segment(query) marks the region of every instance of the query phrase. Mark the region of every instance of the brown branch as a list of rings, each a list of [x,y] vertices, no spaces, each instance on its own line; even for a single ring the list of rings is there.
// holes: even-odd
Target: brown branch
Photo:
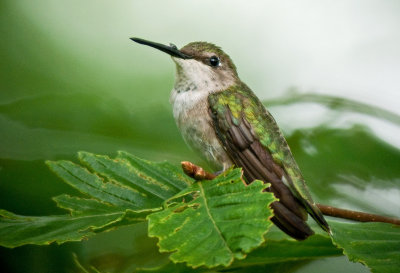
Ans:
[[[318,207],[324,215],[340,218],[353,220],[361,222],[380,222],[389,223],[397,225],[400,225],[400,219],[392,218],[379,215],[350,210],[338,208],[326,205],[321,204],[317,204]]]
[[[400,219],[393,218],[367,213],[362,212],[343,209],[321,204],[317,204],[318,207],[324,215],[339,218],[347,219],[362,222],[380,222],[389,223],[397,225],[400,225]],[[183,171],[189,176],[197,180],[210,180],[215,179],[216,175],[208,172],[199,166],[187,161],[181,162]]]

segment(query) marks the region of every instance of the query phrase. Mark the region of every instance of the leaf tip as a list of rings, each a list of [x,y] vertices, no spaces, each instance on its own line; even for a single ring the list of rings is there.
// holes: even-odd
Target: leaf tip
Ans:
[[[78,158],[79,160],[83,160],[88,157],[93,157],[94,155],[94,154],[89,152],[83,151],[78,151]]]
[[[45,163],[48,167],[50,167],[56,163],[56,161],[46,160]]]

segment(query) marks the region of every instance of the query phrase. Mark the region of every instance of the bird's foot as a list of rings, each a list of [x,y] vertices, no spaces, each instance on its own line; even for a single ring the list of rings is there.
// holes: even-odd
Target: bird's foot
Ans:
[[[211,180],[215,178],[217,176],[214,174],[210,173],[206,171],[201,167],[194,164],[188,161],[184,161],[182,162],[181,163],[182,168],[184,172],[184,173],[190,177],[194,178],[196,180]]]

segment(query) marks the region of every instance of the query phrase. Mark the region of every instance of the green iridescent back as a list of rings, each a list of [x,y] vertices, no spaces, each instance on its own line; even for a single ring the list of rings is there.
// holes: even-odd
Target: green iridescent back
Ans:
[[[288,185],[294,195],[299,199],[304,199],[311,205],[314,203],[304,181],[302,174],[295,161],[288,145],[276,122],[272,116],[249,88],[244,84],[232,86],[226,90],[209,95],[209,101],[211,109],[218,112],[223,116],[222,113],[226,111],[228,106],[232,114],[232,119],[234,123],[238,123],[243,116],[248,122],[264,148],[268,149],[275,162],[284,168],[284,169],[291,178],[294,183]]]

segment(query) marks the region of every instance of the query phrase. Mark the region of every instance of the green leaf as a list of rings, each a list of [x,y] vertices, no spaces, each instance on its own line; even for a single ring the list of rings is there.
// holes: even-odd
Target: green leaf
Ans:
[[[261,246],[249,253],[245,259],[234,261],[228,269],[233,272],[253,272],[258,268],[262,268],[258,272],[289,272],[289,268],[297,264],[302,265],[316,259],[341,256],[343,251],[333,245],[329,236],[325,233],[317,234],[303,241],[297,241],[284,234],[277,228],[272,226],[265,237],[266,241]],[[175,264],[171,262],[142,268],[139,272],[214,272],[226,269],[221,266],[210,271],[204,267],[200,267],[195,270],[186,266],[182,263]],[[290,265],[286,271],[281,268]]]
[[[160,252],[169,252],[174,251],[169,258],[175,262],[186,262],[189,266],[196,267],[202,266],[213,267],[220,265],[227,266],[231,264],[235,258],[243,259],[247,253],[264,242],[264,235],[271,225],[269,218],[273,215],[268,205],[275,200],[273,194],[262,191],[269,185],[258,181],[246,186],[241,177],[242,173],[240,169],[234,169],[227,172],[210,181],[202,181],[194,184],[166,202],[166,208],[162,211],[151,214],[147,217],[149,221],[149,236],[158,237]]]
[[[53,199],[56,203],[58,207],[69,210],[72,216],[88,214],[99,213],[107,213],[116,211],[119,212],[124,211],[119,208],[103,202],[101,202],[95,199],[86,199],[68,195],[64,194],[54,197]]]
[[[153,181],[159,181],[163,186],[166,190],[170,189],[173,196],[176,192],[184,189],[188,187],[194,180],[190,178],[182,172],[182,169],[175,166],[165,161],[163,162],[152,162],[145,160],[141,159],[126,152],[120,151],[118,153],[118,159],[126,160],[137,170],[139,175]],[[163,194],[165,199],[172,196],[169,194]]]
[[[93,235],[96,231],[121,220],[126,214],[122,211],[117,211],[106,213],[88,213],[83,215],[73,216],[68,215],[46,216],[21,216],[0,209],[0,245],[11,248],[27,244],[46,245],[56,241],[59,244],[70,241],[78,241]],[[137,213],[136,221],[143,221],[146,215],[142,213]]]
[[[294,104],[301,103],[315,103],[320,105],[324,105],[329,108],[336,110],[354,112],[372,116],[391,122],[396,125],[400,125],[400,116],[395,113],[379,107],[369,104],[364,103],[346,98],[328,95],[319,94],[311,93],[299,93],[296,91],[290,91],[286,95],[276,99],[265,101],[265,105],[269,106],[273,106],[278,105],[278,106]]]
[[[311,130],[305,129],[294,132],[288,139],[292,151],[303,173],[313,197],[316,202],[342,208],[392,216],[400,217],[399,179],[400,175],[400,150],[381,141],[369,130],[363,126],[358,125],[347,129],[333,129],[326,126],[315,128]]]
[[[282,232],[276,229],[272,230],[266,234],[266,242],[260,247],[250,253],[245,260],[241,260],[234,263],[233,267],[241,266],[270,264],[275,263],[292,262],[302,260],[308,260],[335,256],[339,256],[343,253],[333,245],[330,238],[324,234],[317,234],[303,241],[297,241],[285,235],[283,236],[274,236],[274,233],[282,234]]]
[[[53,198],[58,207],[68,210],[71,214],[51,216],[21,216],[2,210],[0,212],[0,245],[8,247],[14,247],[26,244],[49,244],[53,242],[61,243],[81,240],[96,233],[120,226],[144,221],[147,214],[156,210],[160,210],[164,200],[173,196],[191,183],[191,179],[185,177],[181,171],[167,163],[154,163],[140,159],[121,151],[116,159],[84,152],[79,152],[79,158],[83,165],[87,166],[91,171],[84,167],[68,161],[47,162],[48,166],[65,182],[90,198],[83,198],[64,194]]]
[[[394,272],[392,273],[399,272],[400,264],[400,226],[383,223],[344,223],[332,221],[331,220],[330,225],[333,233],[332,240],[339,247],[344,249],[343,253],[348,256],[351,261],[358,262],[366,265],[374,272]]]
[[[95,173],[91,173],[86,169],[69,161],[59,161],[57,162],[47,162],[49,168],[67,183],[81,192],[85,194],[106,202],[112,205],[120,207],[122,209],[139,209],[142,204],[146,201],[138,192],[133,189],[126,187],[118,183],[110,182],[106,182]]]
[[[122,199],[118,203],[123,206],[124,199],[128,199],[130,205],[132,202],[136,206],[132,209],[143,208],[150,208],[159,207],[166,200],[188,186],[192,182],[189,178],[183,175],[182,171],[176,169],[170,164],[165,162],[161,163],[155,163],[138,158],[125,152],[119,152],[117,159],[111,159],[106,156],[96,155],[81,151],[78,155],[81,162],[90,169],[104,177],[111,182],[110,187],[117,183],[119,188],[124,190],[116,190],[112,186],[112,194],[117,195]],[[70,179],[69,177],[64,177],[65,180]]]

